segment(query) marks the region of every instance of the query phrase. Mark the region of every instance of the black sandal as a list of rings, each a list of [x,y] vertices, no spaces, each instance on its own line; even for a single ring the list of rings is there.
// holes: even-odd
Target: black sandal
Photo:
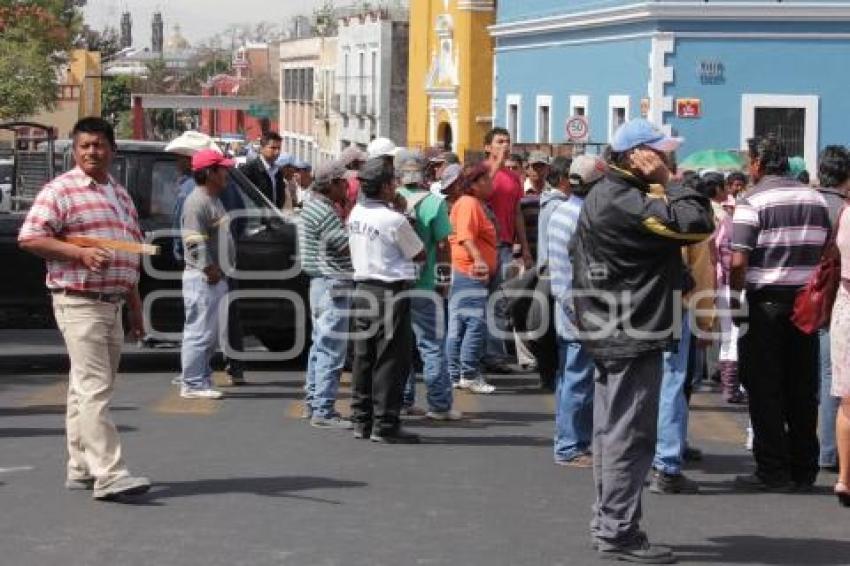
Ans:
[[[845,507],[850,507],[850,492],[847,488],[843,483],[836,484],[834,492],[839,501],[840,504]]]

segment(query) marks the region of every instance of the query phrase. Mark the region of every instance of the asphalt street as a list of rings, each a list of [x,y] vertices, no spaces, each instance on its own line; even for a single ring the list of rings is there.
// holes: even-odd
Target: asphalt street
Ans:
[[[299,417],[303,373],[292,368],[249,370],[249,386],[228,389],[224,401],[182,400],[170,380],[177,373],[173,356],[161,358],[141,371],[125,368],[117,388],[112,415],[121,427],[125,458],[134,473],[148,476],[155,482],[150,494],[134,504],[95,502],[87,493],[64,490],[64,376],[60,367],[41,369],[29,355],[29,365],[3,365],[0,384],[0,566],[235,566],[578,565],[599,563],[587,537],[593,483],[590,470],[558,467],[552,461],[553,398],[537,389],[534,375],[492,376],[499,393],[485,397],[459,393],[455,404],[470,417],[466,422],[433,424],[414,417],[405,423],[424,436],[422,446],[387,446],[354,439],[346,432],[313,429]],[[750,455],[743,448],[745,418],[740,409],[719,404],[716,394],[701,393],[693,399],[691,442],[705,451],[705,459],[687,470],[703,487],[698,496],[644,494],[645,526],[652,540],[673,547],[684,564],[850,565],[850,514],[830,495],[834,474],[821,475],[816,493],[804,495],[742,494],[732,491],[732,475],[750,471]],[[347,412],[348,384],[343,386],[339,408]]]

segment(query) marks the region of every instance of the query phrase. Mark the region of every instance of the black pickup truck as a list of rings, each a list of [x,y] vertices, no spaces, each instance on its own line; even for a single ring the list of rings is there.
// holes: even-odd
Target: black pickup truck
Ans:
[[[242,173],[234,169],[229,174],[238,187],[245,206],[237,236],[237,278],[241,297],[237,301],[245,334],[256,336],[268,350],[290,352],[279,359],[300,356],[309,341],[308,279],[300,271],[297,256],[297,229],[295,223],[278,211]],[[165,144],[153,142],[119,141],[113,164],[113,174],[129,191],[139,212],[141,227],[147,241],[160,246],[160,254],[143,258],[140,292],[148,314],[149,335],[154,339],[179,341],[183,323],[181,288],[182,263],[172,253],[174,235],[172,213],[177,193],[176,182],[178,175],[174,156],[164,151]],[[0,278],[0,326],[17,327],[22,314],[29,322],[41,320],[44,326],[54,325],[49,296],[46,290],[44,260],[18,249],[16,238],[26,214],[24,209],[0,214],[0,256],[5,275]],[[60,142],[57,146],[57,171],[65,171],[74,166],[69,146]]]

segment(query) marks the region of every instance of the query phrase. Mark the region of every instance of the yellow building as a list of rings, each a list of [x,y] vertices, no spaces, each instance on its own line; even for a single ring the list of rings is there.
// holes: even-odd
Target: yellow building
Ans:
[[[441,145],[455,152],[463,159],[466,152],[481,150],[484,136],[492,125],[493,83],[493,43],[487,28],[495,22],[495,0],[410,0],[410,22],[408,112],[408,146],[423,147]]]
[[[56,133],[56,137],[60,139],[69,137],[72,127],[80,118],[101,115],[101,52],[76,49],[70,52],[68,64],[60,72],[58,84],[58,98],[54,108],[49,110],[43,110],[36,114],[22,119],[54,127]],[[35,131],[29,132],[20,132],[24,137],[28,135],[41,136],[43,132]],[[12,135],[6,131],[2,136],[8,140]]]

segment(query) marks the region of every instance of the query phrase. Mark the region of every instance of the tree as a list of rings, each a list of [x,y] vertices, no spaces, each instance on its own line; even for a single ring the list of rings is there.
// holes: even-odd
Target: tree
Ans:
[[[75,43],[77,47],[100,52],[102,61],[107,61],[113,58],[121,49],[119,35],[115,28],[108,26],[101,31],[94,30],[87,25],[84,25]]]
[[[102,116],[108,120],[114,125],[116,125],[122,112],[130,111],[131,101],[130,99],[133,85],[133,81],[130,77],[122,76],[115,77],[106,77],[103,82],[102,95]]]
[[[60,66],[67,62],[68,54],[81,27],[81,16],[78,8],[85,2],[67,0],[0,0],[0,119],[17,118],[33,114],[44,108],[51,108],[55,105],[58,94],[58,73]]]

